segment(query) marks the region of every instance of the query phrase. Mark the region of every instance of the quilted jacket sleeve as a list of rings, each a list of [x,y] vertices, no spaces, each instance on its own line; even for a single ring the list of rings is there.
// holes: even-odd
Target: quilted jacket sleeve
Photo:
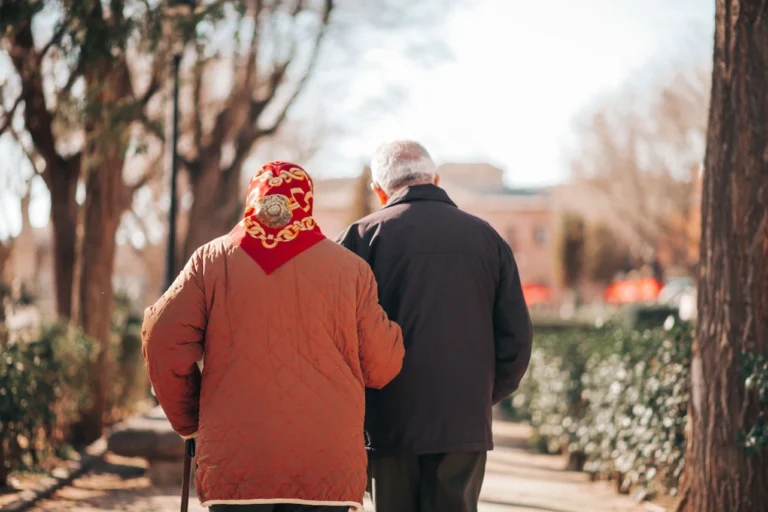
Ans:
[[[385,312],[379,304],[377,286],[373,273],[367,264],[362,266],[358,287],[357,317],[360,361],[366,387],[381,389],[397,376],[402,367],[403,358],[405,353],[401,329],[396,323],[389,320]]]
[[[198,427],[199,395],[201,380],[200,371],[196,363],[202,359],[204,337],[207,321],[207,310],[202,277],[202,264],[199,252],[193,255],[180,275],[158,302],[145,311],[142,333],[142,347],[151,383],[157,398],[174,429],[184,438],[195,437]]]

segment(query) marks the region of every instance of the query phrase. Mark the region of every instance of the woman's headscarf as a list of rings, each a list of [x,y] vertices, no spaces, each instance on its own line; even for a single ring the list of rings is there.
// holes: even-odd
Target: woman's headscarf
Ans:
[[[250,181],[243,219],[237,225],[230,234],[235,243],[239,246],[268,274],[299,254],[325,238],[312,216],[313,206],[313,183],[307,172],[297,165],[286,162],[275,161],[265,164]]]

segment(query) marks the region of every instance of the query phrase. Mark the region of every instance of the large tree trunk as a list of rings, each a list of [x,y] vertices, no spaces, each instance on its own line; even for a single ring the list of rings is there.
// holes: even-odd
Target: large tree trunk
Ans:
[[[85,333],[99,343],[100,351],[91,371],[90,405],[83,420],[81,442],[87,443],[96,440],[100,436],[108,407],[109,391],[108,381],[110,357],[109,350],[110,324],[114,293],[112,279],[116,249],[115,235],[118,228],[122,212],[122,190],[124,186],[122,179],[122,159],[114,158],[99,162],[98,167],[89,169],[87,184],[88,194],[85,206],[83,248],[81,258],[81,274],[79,300],[80,323]]]
[[[78,205],[76,199],[76,193],[79,175],[80,157],[61,164],[68,168],[57,172],[51,172],[49,188],[51,199],[50,219],[53,230],[53,258],[55,285],[56,311],[61,318],[70,318],[73,311],[73,290],[75,271],[77,260],[77,237]]]
[[[83,154],[83,174],[86,180],[86,201],[84,209],[82,250],[80,254],[79,299],[79,320],[85,334],[98,342],[100,350],[90,372],[90,407],[85,411],[79,430],[79,442],[88,443],[100,438],[109,406],[110,344],[111,317],[114,299],[113,278],[116,249],[116,234],[122,214],[129,205],[132,193],[123,180],[123,170],[132,119],[121,110],[121,103],[131,99],[132,93],[129,71],[123,62],[104,52],[100,38],[107,26],[98,27],[103,22],[100,2],[90,3],[90,33],[94,38],[85,46],[92,54],[85,55],[85,82],[89,104],[84,121],[85,135],[85,150]]]
[[[242,209],[243,199],[240,192],[240,168],[222,171],[219,165],[219,154],[207,155],[200,159],[200,167],[190,171],[190,177],[193,200],[189,213],[187,232],[183,242],[182,261],[176,261],[177,268],[181,268],[184,262],[189,259],[196,249],[231,230],[239,219]]]
[[[767,450],[750,455],[738,444],[739,435],[750,430],[757,418],[758,398],[756,393],[745,389],[741,354],[756,353],[768,356],[768,162],[768,60],[768,12],[760,0],[719,0],[717,4],[713,80],[703,191],[701,257],[699,268],[698,318],[691,373],[692,398],[689,408],[691,425],[684,481],[685,496],[680,510],[695,512],[760,512],[768,510],[768,454]]]
[[[36,53],[30,21],[23,22],[15,35],[14,43],[18,51],[11,52],[12,61],[21,79],[25,126],[31,137],[36,150],[45,162],[45,167],[41,172],[51,196],[51,221],[53,228],[54,269],[56,304],[57,313],[65,319],[72,316],[74,273],[76,261],[78,206],[76,200],[76,192],[80,171],[80,153],[65,158],[57,151],[53,128],[53,114],[47,109],[43,85],[41,57]]]

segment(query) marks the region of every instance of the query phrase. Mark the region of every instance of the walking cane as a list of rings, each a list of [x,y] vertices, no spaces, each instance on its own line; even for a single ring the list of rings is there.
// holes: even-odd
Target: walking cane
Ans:
[[[191,464],[192,460],[195,456],[195,451],[196,445],[194,439],[189,439],[185,441],[184,470],[182,486],[181,508],[181,512],[188,512],[190,488],[191,484]]]

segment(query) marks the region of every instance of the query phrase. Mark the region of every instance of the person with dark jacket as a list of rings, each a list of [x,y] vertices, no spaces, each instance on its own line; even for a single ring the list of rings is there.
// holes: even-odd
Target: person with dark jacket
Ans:
[[[373,481],[373,498],[377,512],[476,512],[485,471],[487,451],[492,449],[492,406],[515,392],[529,364],[533,332],[512,249],[487,222],[461,211],[439,185],[435,164],[424,147],[413,141],[397,141],[379,148],[372,161],[372,188],[384,208],[354,223],[336,240],[369,263],[377,280],[380,303],[390,318],[402,327],[406,352],[401,373],[383,390],[367,389],[365,426],[369,444],[369,471]]]

